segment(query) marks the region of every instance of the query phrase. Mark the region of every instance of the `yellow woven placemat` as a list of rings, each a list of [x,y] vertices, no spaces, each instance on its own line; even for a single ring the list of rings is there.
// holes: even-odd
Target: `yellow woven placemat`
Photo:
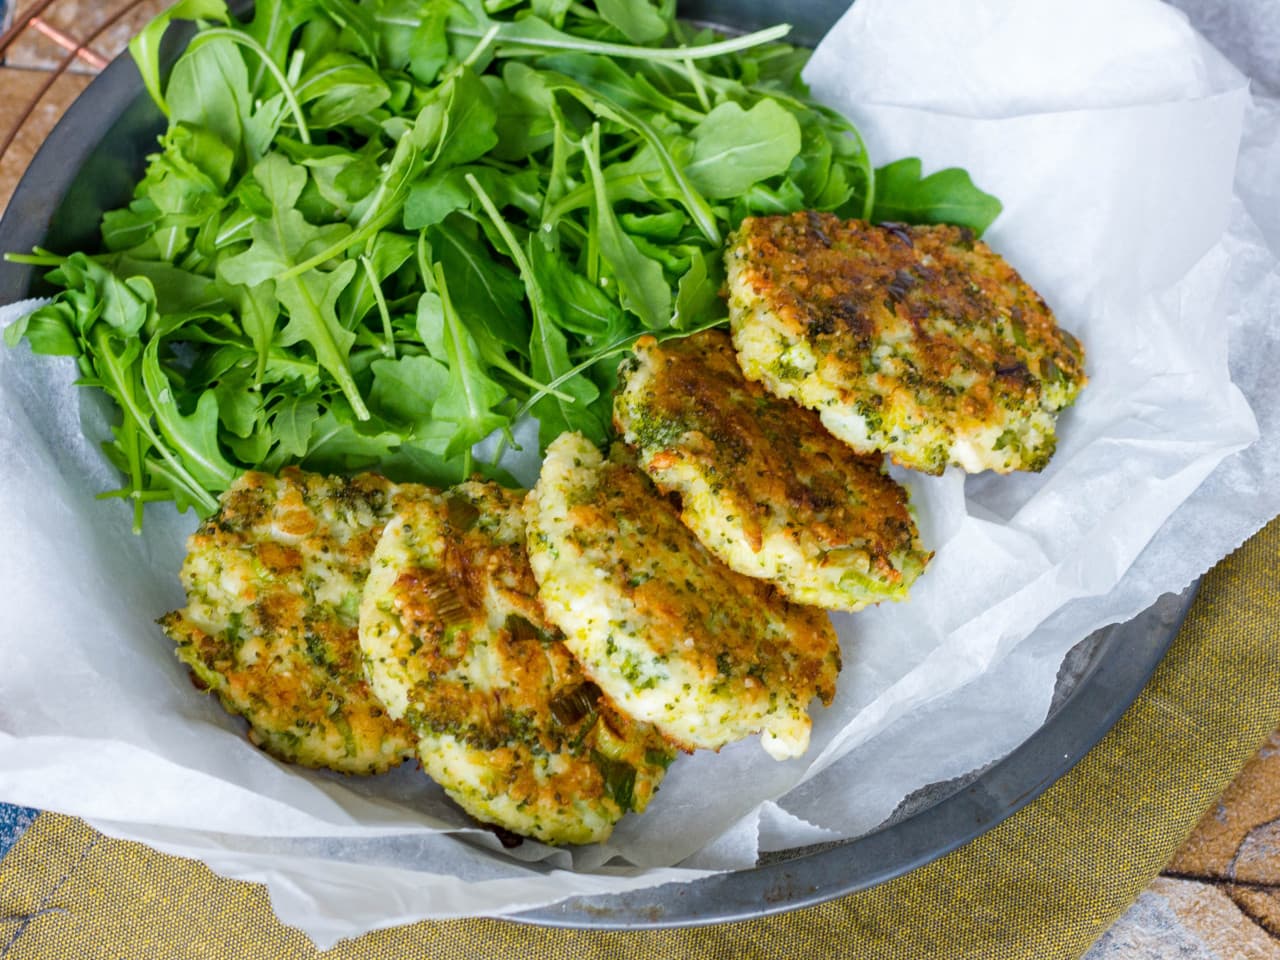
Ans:
[[[323,956],[335,958],[567,958],[822,958],[1077,958],[1161,869],[1206,810],[1280,718],[1280,522],[1275,522],[1209,574],[1186,623],[1151,682],[1112,732],[1069,773],[1033,803],[979,839],[908,876],[821,906],[773,918],[689,930],[606,933],[536,929],[497,920],[425,922],[342,943]],[[45,813],[0,864],[0,917],[32,917],[0,923],[0,957],[4,960],[271,958],[294,960],[318,956],[305,937],[275,921],[263,887],[217,878],[202,865],[103,837],[74,819]]]

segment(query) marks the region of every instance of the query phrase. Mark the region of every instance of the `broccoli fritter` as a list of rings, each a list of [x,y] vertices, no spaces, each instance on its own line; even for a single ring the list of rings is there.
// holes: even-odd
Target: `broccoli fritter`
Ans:
[[[965,228],[843,222],[828,213],[804,212],[793,215],[744,219],[726,254],[732,334],[744,372],[774,393],[818,411],[828,430],[861,452],[886,451],[898,464],[936,474],[952,463],[968,471],[1042,470],[1055,450],[1055,415],[1071,404],[1086,381],[1081,344],[1058,325],[1044,300],[1002,259]]]
[[[307,766],[361,774],[384,772],[412,754],[415,736],[407,725],[392,719],[366,682],[357,632],[360,600],[372,553],[387,519],[400,505],[424,495],[426,489],[367,474],[350,479],[327,477],[288,468],[277,477],[257,472],[245,472],[221,498],[219,510],[191,536],[181,574],[188,605],[161,618],[162,629],[178,644],[176,653],[203,686],[218,695],[225,708],[248,719],[251,740],[276,757]]]
[[[680,520],[678,512],[618,446],[609,461],[581,434],[561,435],[548,449],[538,483],[526,501],[529,557],[548,619],[563,631],[566,643],[586,673],[624,713],[651,724],[681,748],[714,748],[762,731],[762,746],[778,760],[799,755],[807,748],[811,723],[807,708],[815,695],[827,704],[833,696],[841,656],[835,633],[825,612],[785,601],[768,583],[736,574],[707,551]]]
[[[818,415],[790,401],[773,397],[741,373],[728,334],[714,330],[660,344],[652,337],[642,338],[620,368],[621,386],[614,403],[614,423],[626,442],[637,448],[639,464],[663,493],[679,493],[682,519],[708,549],[738,573],[770,581],[795,602],[851,611],[888,599],[902,599],[931,556],[921,547],[904,488],[883,472],[883,456],[858,454],[823,428]]]
[[[393,715],[404,718],[419,736],[418,752],[426,772],[477,819],[550,843],[585,843],[605,840],[624,813],[644,810],[675,752],[651,727],[622,716],[584,675],[555,628],[546,622],[525,549],[523,494],[491,484],[473,482],[407,505],[388,524],[375,552],[361,607],[360,634],[372,684]]]

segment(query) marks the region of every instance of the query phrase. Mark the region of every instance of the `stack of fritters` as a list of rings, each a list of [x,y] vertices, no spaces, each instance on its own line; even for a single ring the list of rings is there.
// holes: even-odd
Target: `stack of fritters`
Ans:
[[[888,599],[902,599],[931,556],[921,544],[905,490],[884,472],[884,454],[902,465],[936,474],[952,463],[968,471],[1042,470],[1055,448],[1055,414],[1071,403],[1085,382],[1081,344],[1057,326],[1046,304],[1005,261],[961,227],[842,222],[830,214],[804,213],[744,220],[726,253],[732,342],[718,330],[660,344],[644,336],[621,367],[613,421],[623,438],[637,449],[639,465],[662,491],[678,497],[680,516],[705,547],[737,572],[767,581],[796,602],[849,611]]]
[[[602,841],[625,812],[644,809],[674,755],[674,748],[650,727],[616,710],[581,670],[542,611],[524,546],[523,494],[476,481],[445,492],[392,483],[369,473],[346,481],[288,469],[278,478],[249,471],[221,499],[220,510],[192,536],[182,574],[189,606],[160,620],[198,680],[250,723],[250,739],[280,759],[351,773],[379,773],[414,753],[450,796],[477,819],[555,844]]]
[[[714,697],[683,699],[666,691],[699,689],[683,678],[684,660],[652,637],[679,633],[648,617],[642,595],[653,572],[641,560],[675,539],[674,525],[650,519],[676,513],[702,546],[734,571],[766,583],[796,602],[851,612],[886,599],[902,599],[932,555],[921,545],[906,490],[885,473],[885,453],[900,464],[936,474],[952,463],[968,471],[1042,470],[1055,448],[1055,418],[1085,384],[1082,348],[1008,264],[962,227],[842,222],[830,214],[808,213],[744,220],[726,254],[732,340],[715,330],[661,344],[644,336],[621,367],[613,423],[653,483],[677,502],[666,514],[648,506],[653,497],[581,443],[562,437],[551,448],[530,514],[535,566],[545,600],[589,672],[616,678],[609,692],[632,710],[688,716],[686,730],[663,731],[678,742],[697,726],[731,729]],[[663,562],[656,596],[676,613],[733,608],[733,601]],[[730,673],[760,671],[773,659],[797,665],[820,662],[817,630],[780,639],[767,657],[748,644],[729,650]],[[807,702],[814,691],[825,696],[825,672],[813,688],[788,680],[792,717],[807,736]],[[691,650],[712,649],[725,635],[752,636],[732,615],[727,622],[685,641]],[[582,538],[583,527],[608,531],[606,540]],[[696,551],[684,544],[673,549],[687,564]],[[737,716],[751,700],[734,693]],[[629,544],[648,543],[649,555]]]
[[[353,773],[380,773],[413,752],[452,798],[478,819],[554,844],[602,841],[628,810],[643,811],[678,749],[713,748],[761,731],[767,751],[780,759],[803,753],[809,737],[808,705],[815,695],[829,703],[839,667],[838,641],[823,611],[790,603],[762,582],[733,573],[704,549],[621,447],[609,461],[578,435],[566,434],[552,445],[537,488],[528,494],[474,481],[443,491],[392,483],[370,474],[343,481],[288,469],[278,478],[246,472],[222,498],[220,510],[192,536],[182,574],[189,605],[160,621],[201,683],[250,723],[250,739],[281,759]]]
[[[673,758],[674,750],[654,730],[618,711],[587,678],[543,612],[526,553],[522,494],[491,484],[471,482],[407,505],[389,522],[374,555],[361,609],[360,635],[373,687],[394,715],[404,717],[418,735],[418,754],[427,773],[467,810],[480,819],[551,843],[603,841],[627,810],[643,811]]]
[[[838,640],[824,612],[788,602],[763,583],[735,573],[706,551],[680,519],[678,511],[636,467],[629,453],[618,447],[607,461],[595,446],[578,434],[562,434],[550,447],[527,507],[530,557],[547,615],[561,630],[584,670],[621,709],[653,725],[680,747],[714,749],[762,730],[764,748],[778,760],[804,753],[809,737],[808,705],[815,695],[830,702],[840,664]]]
[[[811,213],[745,220],[728,254],[732,336],[714,330],[663,344],[644,336],[621,368],[613,420],[623,440],[607,456],[579,434],[564,434],[549,446],[537,486],[527,494],[475,481],[442,492],[365,475],[345,481],[287,470],[278,478],[248,472],[223,496],[219,512],[192,537],[182,575],[189,606],[160,621],[199,681],[250,722],[252,740],[282,759],[354,773],[380,773],[412,753],[458,803],[478,819],[554,844],[603,841],[624,813],[644,810],[678,749],[716,748],[758,732],[774,758],[798,757],[809,746],[811,701],[833,698],[841,648],[824,608],[847,610],[902,597],[928,562],[903,488],[885,473],[884,455],[924,471],[1042,469],[1054,449],[1054,416],[1084,385],[1081,348],[1006,263],[958,227],[870,226]]]

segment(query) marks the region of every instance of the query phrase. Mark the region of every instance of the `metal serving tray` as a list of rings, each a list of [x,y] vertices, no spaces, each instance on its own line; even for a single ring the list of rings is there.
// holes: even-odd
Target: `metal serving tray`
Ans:
[[[1065,773],[1111,728],[1144,686],[1178,630],[1194,595],[1194,587],[1179,596],[1167,596],[1129,623],[1106,628],[1081,641],[1063,663],[1053,705],[1043,726],[1011,754],[980,772],[918,792],[875,832],[854,840],[774,854],[755,868],[621,895],[578,898],[513,916],[515,920],[544,925],[592,928],[672,927],[745,919],[812,905],[898,877],[966,843],[1017,811]],[[101,213],[126,204],[164,122],[145,92],[133,62],[124,55],[102,72],[65,114],[25,173],[0,224],[0,251],[26,251],[37,245],[58,251],[94,248]],[[783,16],[795,26],[790,41],[813,46],[845,10],[846,0],[812,0],[779,6],[751,0],[701,0],[680,3],[681,13],[694,21],[724,25],[734,32],[761,28]],[[0,304],[41,293],[39,274],[29,266],[0,262]],[[179,34],[170,45],[175,56],[183,41]]]

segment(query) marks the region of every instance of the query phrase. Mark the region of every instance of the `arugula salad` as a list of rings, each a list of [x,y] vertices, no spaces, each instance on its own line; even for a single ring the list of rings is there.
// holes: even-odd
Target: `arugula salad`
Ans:
[[[1001,206],[956,168],[925,176],[913,157],[876,167],[849,121],[811,100],[800,75],[809,51],[783,44],[787,26],[727,38],[676,19],[674,0],[262,0],[243,23],[219,0],[182,0],[137,36],[130,46],[146,87],[168,122],[130,204],[103,217],[100,250],[62,255],[41,250],[12,258],[47,268],[56,299],[5,331],[10,346],[25,338],[37,353],[76,357],[83,384],[107,392],[120,412],[106,452],[125,478],[116,495],[133,501],[136,530],[146,501],[169,500],[207,516],[243,469],[275,472],[289,464],[342,474],[371,467],[394,479],[448,485],[478,472],[504,479],[500,468],[472,457],[474,444],[532,415],[543,447],[566,429],[606,441],[618,359],[638,336],[677,337],[724,323],[722,243],[745,216],[811,209],[869,220],[989,226]],[[200,26],[166,77],[162,76],[161,39],[177,18]]]

